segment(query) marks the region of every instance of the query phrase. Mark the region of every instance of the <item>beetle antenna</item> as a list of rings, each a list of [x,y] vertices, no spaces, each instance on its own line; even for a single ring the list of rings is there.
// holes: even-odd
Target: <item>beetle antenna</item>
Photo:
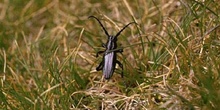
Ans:
[[[115,38],[121,34],[121,32],[131,24],[133,23],[138,24],[136,22],[132,22],[130,23],[125,26],[116,34],[114,38]]]
[[[108,37],[110,36],[105,28],[98,18],[97,18],[94,16],[90,16],[87,18],[95,18],[99,23],[103,29],[105,33]]]

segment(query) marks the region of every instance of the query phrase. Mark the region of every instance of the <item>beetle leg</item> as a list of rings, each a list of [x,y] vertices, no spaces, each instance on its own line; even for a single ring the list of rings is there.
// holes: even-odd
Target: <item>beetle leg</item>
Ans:
[[[123,66],[121,62],[117,60],[116,59],[116,63],[120,66],[118,67],[121,67],[122,71],[121,74],[122,79],[123,77]]]
[[[102,47],[106,48],[106,43],[105,45],[103,42]]]
[[[97,68],[95,69],[98,71],[102,70],[103,68],[103,61],[101,61],[101,62]]]
[[[119,49],[115,51],[115,52],[119,53],[117,52],[122,53],[123,51],[123,49]]]
[[[123,49],[119,49],[118,52],[122,53],[123,51]]]
[[[98,54],[104,53],[106,51],[99,51],[96,53],[96,57],[98,57]]]

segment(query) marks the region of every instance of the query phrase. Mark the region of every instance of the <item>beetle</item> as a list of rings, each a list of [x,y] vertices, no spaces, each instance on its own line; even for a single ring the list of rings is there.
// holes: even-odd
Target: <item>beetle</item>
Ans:
[[[109,79],[111,78],[114,72],[116,64],[118,64],[121,69],[122,69],[121,76],[123,79],[123,66],[121,62],[117,60],[117,56],[116,53],[122,53],[123,51],[123,49],[117,49],[117,38],[125,28],[129,26],[131,24],[136,22],[133,22],[129,23],[122,28],[115,36],[111,35],[109,35],[105,28],[98,18],[94,16],[89,16],[89,18],[92,18],[96,19],[104,31],[106,35],[108,38],[107,42],[106,43],[106,44],[103,43],[102,45],[105,49],[105,51],[98,51],[96,55],[97,58],[98,56],[98,54],[104,53],[103,56],[103,58],[101,62],[97,68],[95,69],[98,71],[102,70],[103,72],[104,78],[108,80]]]

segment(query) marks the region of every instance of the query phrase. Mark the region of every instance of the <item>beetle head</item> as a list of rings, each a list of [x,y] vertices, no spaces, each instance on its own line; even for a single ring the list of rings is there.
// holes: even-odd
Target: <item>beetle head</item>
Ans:
[[[109,36],[106,44],[107,44],[106,47],[108,49],[115,49],[117,46],[116,42],[117,40],[118,39],[113,36]]]

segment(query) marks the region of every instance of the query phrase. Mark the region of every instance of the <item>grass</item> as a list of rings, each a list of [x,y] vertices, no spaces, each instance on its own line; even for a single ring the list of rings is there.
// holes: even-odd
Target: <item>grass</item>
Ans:
[[[152,0],[146,1],[142,0],[134,1],[98,1],[94,0],[90,1],[70,0],[59,1],[39,0],[21,1],[5,0],[0,2],[0,78],[1,82],[0,87],[0,109],[11,109],[15,110],[32,109],[194,109],[198,110],[203,109],[207,110],[220,108],[220,78],[220,55],[219,51],[220,35],[220,21],[219,2],[211,0],[202,1],[200,0]],[[118,59],[124,64],[124,78],[120,77],[121,68],[117,68],[113,76],[109,81],[103,80],[101,71],[96,71],[95,69],[103,58],[101,57],[95,58],[96,51],[105,50],[100,46],[108,40],[99,24],[93,19],[87,19],[91,15],[98,17],[110,33],[114,35],[124,26],[128,23],[135,21],[139,25],[131,25],[126,29],[122,33],[118,38],[118,47],[125,49],[123,54],[118,54]]]

